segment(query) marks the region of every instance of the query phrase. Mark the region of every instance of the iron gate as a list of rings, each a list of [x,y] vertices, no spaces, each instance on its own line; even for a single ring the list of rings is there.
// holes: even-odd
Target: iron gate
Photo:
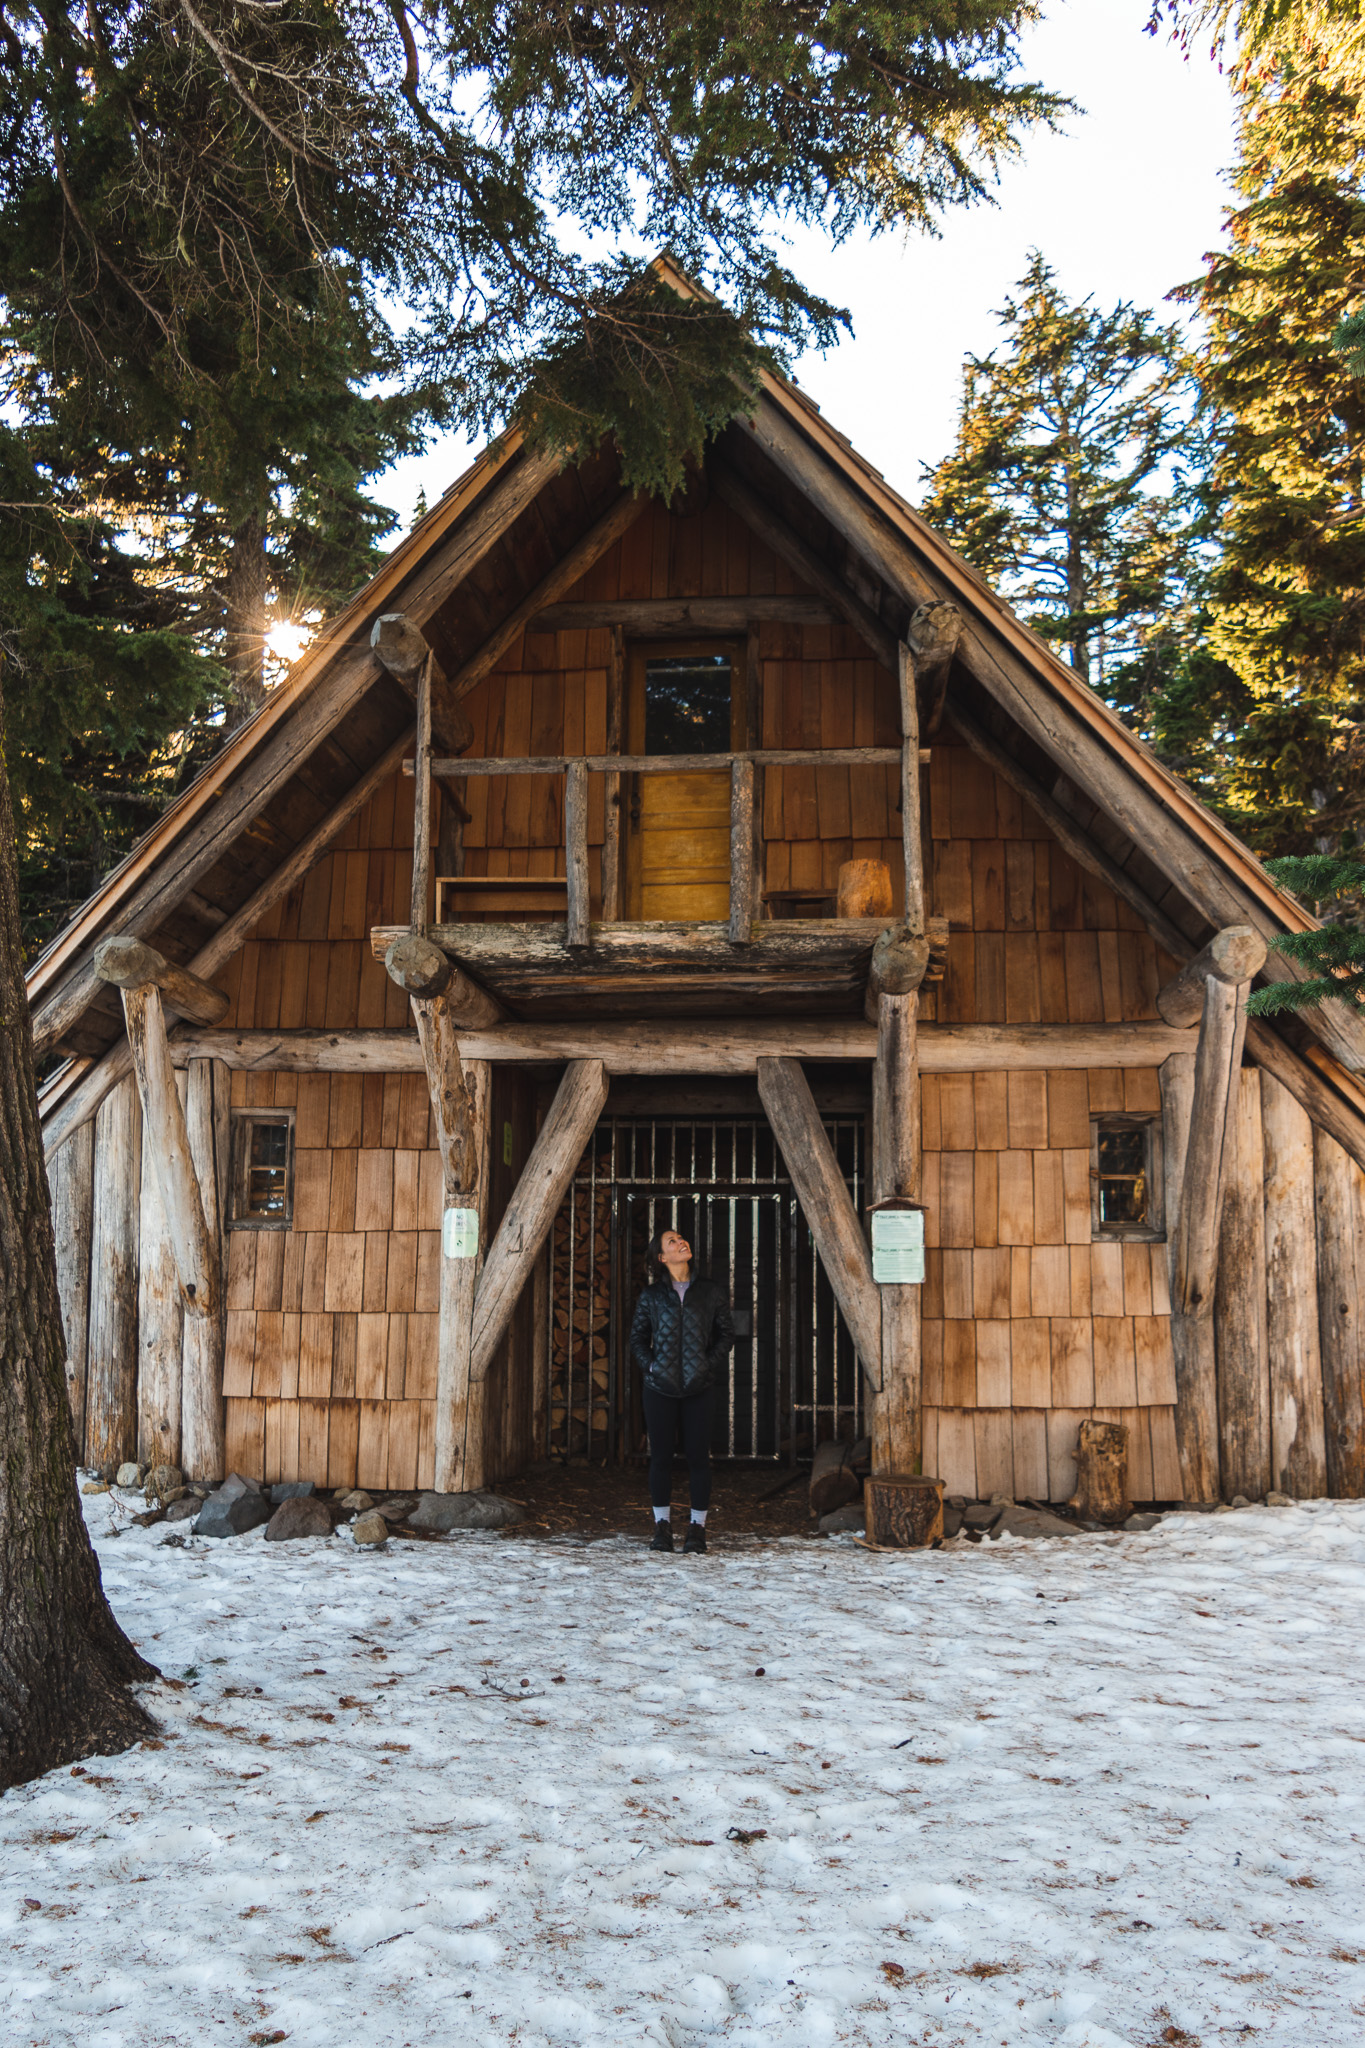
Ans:
[[[671,1226],[689,1236],[699,1269],[728,1287],[737,1336],[716,1417],[713,1453],[722,1459],[795,1459],[826,1437],[862,1433],[862,1376],[769,1127],[761,1118],[699,1122],[615,1117],[600,1123],[563,1203],[552,1234],[549,1300],[550,1448],[561,1459],[615,1461],[643,1450],[643,1426],[638,1381],[627,1350],[634,1301],[645,1282],[645,1248],[654,1232]],[[864,1129],[860,1118],[838,1118],[825,1123],[856,1208],[864,1199]]]

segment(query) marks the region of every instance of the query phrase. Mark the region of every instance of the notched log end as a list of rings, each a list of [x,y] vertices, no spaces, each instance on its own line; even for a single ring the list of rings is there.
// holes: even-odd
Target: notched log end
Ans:
[[[163,956],[140,940],[132,937],[111,937],[98,944],[93,956],[94,969],[100,980],[121,988],[135,988],[147,983],[158,984],[168,965]]]
[[[406,934],[392,941],[384,956],[385,968],[391,979],[409,994],[428,998],[438,996],[449,984],[454,968],[447,955],[431,941],[415,934]]]

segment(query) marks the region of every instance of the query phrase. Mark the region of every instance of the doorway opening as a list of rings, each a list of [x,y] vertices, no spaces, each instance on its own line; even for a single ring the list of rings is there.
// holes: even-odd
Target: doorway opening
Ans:
[[[723,921],[729,914],[730,836],[730,774],[725,765],[715,772],[635,774],[629,794],[626,892],[627,916],[634,921]],[[630,752],[644,755],[725,755],[745,745],[744,650],[742,644],[711,641],[635,645],[629,652],[628,722]]]
[[[644,1455],[640,1377],[629,1357],[629,1328],[636,1298],[647,1281],[644,1252],[655,1231],[675,1227],[690,1239],[698,1270],[726,1285],[733,1309],[735,1341],[717,1410],[712,1450],[715,1459],[797,1463],[822,1440],[863,1434],[863,1376],[769,1126],[761,1116],[688,1121],[611,1116],[600,1124],[561,1206],[550,1240],[549,1419],[551,1456],[562,1460],[617,1463]],[[856,1208],[865,1201],[865,1126],[859,1115],[824,1120]]]

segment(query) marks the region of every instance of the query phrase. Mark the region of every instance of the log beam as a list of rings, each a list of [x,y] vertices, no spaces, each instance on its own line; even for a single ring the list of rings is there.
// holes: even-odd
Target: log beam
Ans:
[[[392,941],[384,955],[384,963],[390,978],[410,996],[427,998],[445,994],[451,1018],[462,1028],[486,1028],[502,1021],[506,1013],[499,1003],[459,969],[443,950],[423,937],[408,933]]]
[[[756,1067],[759,1095],[837,1302],[873,1392],[879,1392],[882,1373],[881,1306],[861,1225],[800,1063],[790,1058],[761,1058]]]
[[[1198,1024],[1205,1010],[1206,983],[1211,979],[1227,985],[1249,984],[1266,963],[1267,947],[1260,935],[1247,925],[1225,927],[1157,993],[1156,1007],[1163,1020],[1172,1026],[1187,1028]]]
[[[401,735],[336,806],[301,842],[191,960],[188,969],[201,978],[209,978],[237,951],[257,922],[301,881],[380,786],[401,769],[402,761],[411,751],[414,735],[411,729]],[[126,1038],[122,1038],[83,1074],[43,1123],[45,1155],[50,1160],[71,1135],[90,1121],[111,1089],[132,1072],[132,1059]]]
[[[580,1060],[568,1065],[488,1254],[476,1295],[471,1360],[472,1379],[480,1382],[488,1372],[562,1200],[605,1105],[608,1092],[607,1071],[600,1060]]]
[[[757,622],[826,626],[836,623],[842,615],[833,605],[818,598],[791,595],[594,600],[567,601],[548,606],[531,618],[526,630],[532,633],[609,628],[649,637],[716,634],[729,636],[745,632]]]
[[[157,988],[164,1006],[200,1025],[218,1024],[229,1008],[229,997],[192,971],[169,962],[158,952],[136,938],[117,937],[104,940],[95,950],[94,963],[98,978],[125,991],[147,986]]]
[[[909,623],[907,638],[914,660],[917,689],[920,729],[931,735],[938,729],[943,712],[950,670],[963,627],[962,612],[950,601],[935,601],[918,606]]]
[[[474,741],[473,726],[453,690],[443,668],[419,627],[402,612],[381,614],[371,632],[370,645],[383,667],[398,681],[416,703],[423,674],[428,675],[432,737],[446,755],[462,755]]]
[[[462,1197],[478,1188],[478,1157],[473,1106],[464,1076],[461,1050],[448,990],[429,997],[410,997],[424,1069],[433,1108],[442,1163],[445,1206],[467,1206]]]
[[[450,685],[456,700],[468,694],[495,667],[502,656],[528,628],[535,617],[580,579],[639,517],[647,501],[629,492],[624,492],[514,609],[457,672]]]
[[[864,1061],[876,1058],[876,1028],[849,1018],[652,1021],[594,1020],[582,1023],[468,1025],[456,1018],[464,1058],[519,1063],[601,1058],[609,1073],[646,1075],[668,1073],[752,1074],[759,1058]],[[917,1033],[921,1072],[956,1073],[1006,1069],[1026,1070],[1155,1067],[1189,1047],[1191,1035],[1154,1022],[1105,1025],[920,1025]],[[169,1043],[175,1063],[209,1056],[244,1071],[396,1073],[425,1071],[419,1042],[410,1032],[377,1030],[181,1030]]]

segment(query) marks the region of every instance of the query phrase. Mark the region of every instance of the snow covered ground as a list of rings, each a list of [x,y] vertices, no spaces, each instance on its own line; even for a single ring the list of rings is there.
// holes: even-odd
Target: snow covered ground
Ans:
[[[0,2042],[108,2048],[245,2044],[662,2044],[1075,2044],[1075,2048],[1251,2040],[1324,2048],[1365,2042],[1365,1502],[1172,1518],[1153,1533],[888,1556],[838,1542],[736,1540],[703,1560],[651,1556],[636,1542],[467,1536],[364,1553],[346,1537],[266,1547],[260,1534],[217,1544],[125,1527],[128,1509],[109,1495],[87,1503],[115,1611],[171,1684],[149,1689],[166,1741],[13,1791],[0,1801]]]

